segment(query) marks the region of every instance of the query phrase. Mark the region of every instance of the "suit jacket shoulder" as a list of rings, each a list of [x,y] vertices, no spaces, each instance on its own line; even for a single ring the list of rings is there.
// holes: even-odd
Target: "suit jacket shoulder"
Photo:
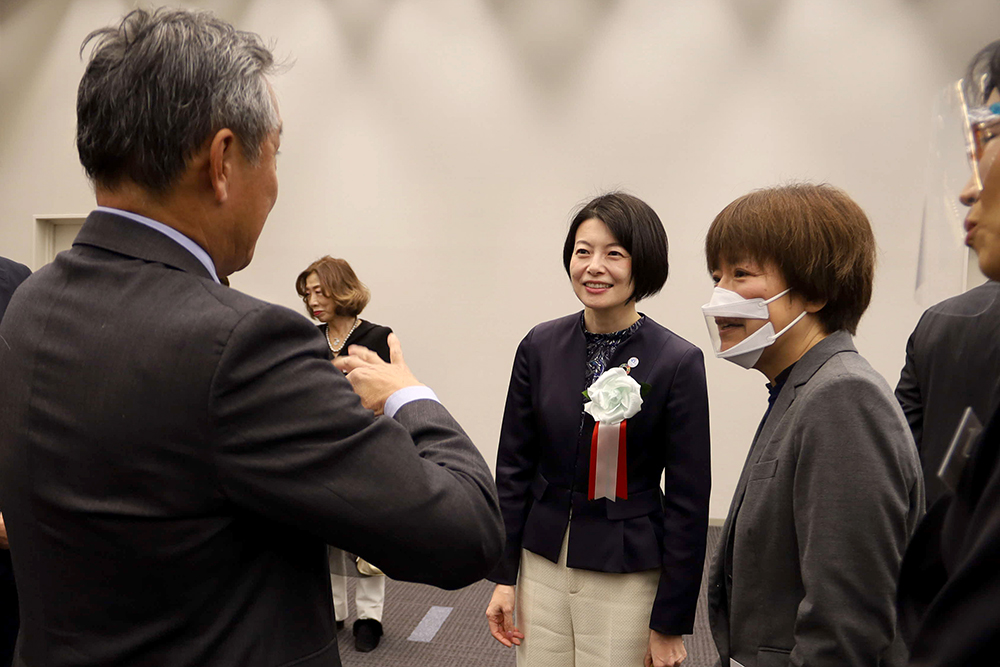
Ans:
[[[965,408],[970,406],[981,421],[986,419],[1000,402],[1000,315],[1000,283],[989,281],[983,285],[933,306],[924,313],[907,342],[905,363],[895,390],[896,397],[903,409],[917,445],[925,476],[929,504],[946,494],[946,488],[936,474]]]
[[[13,261],[6,258],[0,257],[0,319],[1,321],[7,306],[15,290],[31,273],[27,266]]]
[[[952,297],[930,307],[925,314],[932,317],[941,316],[975,317],[984,314],[993,308],[1000,299],[1000,282],[990,280],[985,283],[959,295]]]
[[[0,257],[0,285],[5,286],[11,286],[15,287],[31,275],[31,271],[27,266],[4,257]]]
[[[561,340],[573,334],[580,329],[580,312],[536,324],[526,335],[524,340],[530,340],[535,345],[543,346],[548,342]],[[583,335],[581,330],[579,336]]]

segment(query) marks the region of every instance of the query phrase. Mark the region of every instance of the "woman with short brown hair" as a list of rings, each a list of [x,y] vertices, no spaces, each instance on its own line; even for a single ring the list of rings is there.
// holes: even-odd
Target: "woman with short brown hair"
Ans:
[[[860,318],[870,303],[876,259],[876,247],[873,233],[866,214],[845,192],[828,185],[796,184],[782,187],[754,191],[737,199],[718,214],[706,239],[706,255],[710,267],[718,267],[723,261],[733,265],[741,259],[755,259],[758,264],[770,262],[779,267],[789,287],[805,298],[825,301],[825,306],[816,314],[826,333],[844,330],[855,335]]]
[[[370,291],[359,279],[346,260],[325,256],[309,265],[296,279],[296,290],[303,300],[309,315],[320,322],[319,328],[328,343],[330,359],[346,353],[350,345],[361,345],[374,351],[386,362],[391,361],[387,339],[392,329],[363,320],[359,316],[370,300]],[[377,647],[383,632],[381,621],[384,604],[385,577],[380,574],[373,576],[361,576],[356,579],[355,605],[358,617],[354,624],[355,648],[360,652],[369,652]],[[346,578],[340,572],[345,569],[343,564],[349,560],[340,549],[329,547],[329,556],[332,567],[331,580],[337,627],[342,627],[348,614]]]
[[[296,290],[303,300],[308,314],[320,322],[319,328],[326,338],[333,358],[344,352],[349,344],[362,345],[377,352],[385,361],[389,361],[387,338],[392,329],[361,320],[359,316],[370,300],[370,291],[358,278],[346,260],[324,256],[307,267],[296,279]]]
[[[706,260],[716,287],[711,301],[703,307],[717,356],[763,373],[768,379],[769,403],[746,460],[709,575],[709,618],[722,663],[749,667],[783,665],[903,666],[906,653],[897,629],[894,601],[901,557],[924,507],[921,466],[907,424],[887,382],[856,351],[851,337],[871,299],[875,257],[875,239],[864,211],[842,191],[827,185],[798,184],[755,191],[732,202],[714,219],[706,239]]]

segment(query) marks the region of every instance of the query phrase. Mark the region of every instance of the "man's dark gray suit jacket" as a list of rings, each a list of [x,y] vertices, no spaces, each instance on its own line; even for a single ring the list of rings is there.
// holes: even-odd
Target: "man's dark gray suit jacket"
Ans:
[[[31,273],[27,266],[0,256],[0,320],[2,320],[7,306],[14,291]]]
[[[328,362],[324,339],[301,315],[216,284],[190,252],[158,232],[111,213],[92,212],[72,248],[32,276],[16,293],[0,329],[7,344],[0,349],[0,489],[21,597],[20,665],[108,665],[339,665],[326,553],[328,543],[359,554],[395,578],[454,588],[470,584],[489,572],[502,551],[502,525],[490,472],[471,441],[443,407],[430,399],[410,402],[392,418],[376,417],[362,406],[345,377]]]
[[[848,333],[840,330],[814,345],[793,367],[749,451],[708,577],[708,615],[723,667],[733,658],[746,667],[781,667],[800,664],[812,667],[902,667],[906,662],[905,645],[896,631],[895,595],[900,563],[907,543],[924,509],[924,494],[918,458],[906,422],[884,379],[858,354]]]
[[[18,628],[18,603],[9,549],[0,549],[0,667],[5,667],[11,664]],[[0,256],[0,321],[2,321],[8,303],[15,290],[31,273],[27,266]],[[5,344],[0,338],[0,346]]]
[[[906,416],[918,448],[925,477],[928,507],[948,491],[936,474],[966,407],[971,407],[984,426],[1000,402],[1000,283],[989,281],[983,285],[933,306],[925,312],[908,340],[905,361],[895,392]]]

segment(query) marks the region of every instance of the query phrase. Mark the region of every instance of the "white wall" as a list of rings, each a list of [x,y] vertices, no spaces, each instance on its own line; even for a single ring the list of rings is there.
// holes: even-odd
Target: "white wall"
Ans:
[[[275,81],[286,128],[280,161],[281,194],[258,245],[255,262],[232,280],[235,288],[299,309],[292,280],[311,261],[324,253],[347,258],[375,295],[365,316],[396,329],[417,376],[433,386],[492,463],[512,356],[519,340],[532,325],[578,308],[561,267],[561,242],[573,208],[601,191],[622,186],[650,203],[665,221],[671,244],[672,276],[662,294],[640,305],[642,311],[707,350],[709,342],[699,307],[711,293],[701,250],[705,231],[721,207],[750,189],[795,179],[827,181],[846,189],[870,214],[881,250],[875,296],[858,334],[858,349],[895,385],[906,339],[921,311],[913,296],[931,98],[982,44],[1000,36],[1000,4],[987,0],[934,3],[924,0],[288,0],[204,0],[180,5],[210,9],[241,27],[261,33],[295,64]],[[76,53],[89,30],[113,22],[134,3],[108,0],[1,0],[0,22],[0,254],[31,264],[35,214],[86,213],[94,203],[74,149],[75,91],[83,66]],[[763,377],[709,357],[714,470],[711,516],[723,517],[754,430],[767,402]]]

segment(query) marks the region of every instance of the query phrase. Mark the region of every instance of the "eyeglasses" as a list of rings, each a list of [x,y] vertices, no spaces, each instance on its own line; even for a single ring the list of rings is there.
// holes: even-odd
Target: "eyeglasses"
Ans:
[[[969,126],[971,138],[970,153],[970,159],[977,161],[981,159],[985,150],[986,144],[1000,133],[1000,103],[995,103],[987,107],[979,107],[968,110]]]

